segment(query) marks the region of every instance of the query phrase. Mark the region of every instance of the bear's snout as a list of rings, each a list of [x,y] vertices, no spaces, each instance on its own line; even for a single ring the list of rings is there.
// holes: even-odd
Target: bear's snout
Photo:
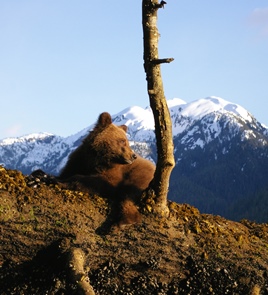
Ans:
[[[137,155],[134,153],[132,153],[129,158],[125,158],[124,156],[124,164],[131,164],[137,159]]]
[[[137,159],[137,156],[134,152],[132,155],[132,159],[133,161]]]

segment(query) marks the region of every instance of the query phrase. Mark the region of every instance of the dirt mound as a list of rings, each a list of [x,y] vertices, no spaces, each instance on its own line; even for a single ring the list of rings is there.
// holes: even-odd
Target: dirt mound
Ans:
[[[0,167],[0,294],[209,294],[268,294],[268,224],[255,224],[249,221],[235,222],[217,216],[201,214],[196,208],[183,204],[169,203],[170,215],[168,219],[157,218],[148,213],[143,214],[143,220],[141,224],[125,227],[122,231],[107,232],[109,205],[105,199],[75,191],[66,190],[59,187],[54,179],[44,175],[24,176],[19,171],[6,170]]]

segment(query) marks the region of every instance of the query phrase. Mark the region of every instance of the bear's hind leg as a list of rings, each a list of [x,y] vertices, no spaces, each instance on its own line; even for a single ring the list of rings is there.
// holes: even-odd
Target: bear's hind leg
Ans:
[[[128,199],[124,199],[119,203],[118,214],[118,219],[117,223],[119,227],[120,228],[125,225],[129,225],[139,223],[141,223],[141,215],[137,207],[132,200]]]

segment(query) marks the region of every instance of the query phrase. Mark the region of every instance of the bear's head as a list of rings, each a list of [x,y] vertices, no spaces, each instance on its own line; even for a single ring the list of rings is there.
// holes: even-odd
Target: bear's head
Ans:
[[[88,143],[96,156],[99,157],[98,162],[106,165],[104,166],[110,166],[114,164],[131,164],[137,157],[131,148],[130,148],[126,133],[127,129],[126,125],[117,126],[112,123],[111,115],[107,112],[103,112],[99,117],[95,127],[90,134],[88,139],[85,139],[85,144],[88,140]]]

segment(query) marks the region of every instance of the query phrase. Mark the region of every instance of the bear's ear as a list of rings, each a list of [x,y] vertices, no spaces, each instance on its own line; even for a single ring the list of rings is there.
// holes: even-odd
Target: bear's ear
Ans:
[[[103,112],[99,117],[96,125],[99,127],[105,128],[106,127],[112,123],[111,115],[109,113],[105,112]]]
[[[125,132],[127,132],[128,128],[126,125],[122,125],[118,127],[122,128]]]

